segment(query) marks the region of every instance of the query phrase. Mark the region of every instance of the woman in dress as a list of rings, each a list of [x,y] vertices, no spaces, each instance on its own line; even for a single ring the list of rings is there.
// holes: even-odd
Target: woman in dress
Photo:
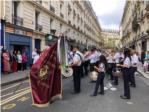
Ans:
[[[11,69],[10,68],[10,61],[9,63],[10,59],[10,55],[9,54],[5,49],[2,55],[3,57],[3,72],[6,73],[10,73]]]
[[[17,52],[15,51],[13,51],[12,58],[12,67],[11,65],[12,72],[17,72]]]

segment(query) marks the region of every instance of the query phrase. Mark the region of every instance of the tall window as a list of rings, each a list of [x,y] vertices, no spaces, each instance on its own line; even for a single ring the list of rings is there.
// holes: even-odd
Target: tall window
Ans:
[[[13,1],[12,4],[12,23],[16,25],[22,25],[23,23],[23,18],[20,18],[19,15],[19,11],[20,11],[19,7],[20,1]]]

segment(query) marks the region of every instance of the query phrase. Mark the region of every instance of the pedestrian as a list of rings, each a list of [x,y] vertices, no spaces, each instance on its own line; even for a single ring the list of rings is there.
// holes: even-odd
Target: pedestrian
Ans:
[[[22,55],[22,70],[26,70],[27,68],[27,63],[28,59],[26,54],[25,51]]]
[[[35,64],[38,60],[40,56],[40,51],[38,49],[37,52],[35,53],[37,53],[34,57],[33,64]]]
[[[17,62],[17,52],[15,51],[13,51],[12,58],[12,65],[11,66],[12,72],[17,72],[17,65],[18,67]]]
[[[104,95],[104,79],[107,66],[107,61],[104,55],[101,55],[100,57],[100,61],[98,62],[98,66],[94,66],[94,67],[98,73],[98,75],[95,87],[93,94],[90,96],[97,96],[97,93],[103,95]],[[100,86],[100,92],[98,92],[99,84]]]
[[[6,50],[4,50],[2,55],[3,57],[3,72],[7,74],[11,72],[10,63],[10,56],[8,51]]]
[[[17,62],[18,68],[17,66],[18,70],[18,71],[22,70],[22,58],[21,53],[22,52],[18,51],[17,56]]]
[[[145,52],[143,50],[141,53],[141,58],[142,66],[144,64],[145,54]]]
[[[130,87],[129,82],[130,78],[129,80],[130,76],[130,73],[131,59],[130,49],[126,48],[124,50],[124,60],[123,64],[117,64],[117,66],[122,68],[123,77],[124,83],[124,94],[120,96],[122,99],[130,99],[131,98],[130,93]]]
[[[137,67],[139,62],[139,57],[138,59],[137,52],[134,50],[132,50],[131,53],[131,61],[130,74],[130,83],[132,84],[130,84],[132,87],[136,87],[135,76],[135,72],[137,71]]]
[[[30,66],[32,66],[33,62],[34,62],[34,58],[37,54],[37,49],[35,48],[32,52],[32,61]]]
[[[73,76],[74,88],[74,92],[71,93],[76,94],[77,94],[81,92],[81,71],[80,73],[81,65],[82,61],[79,49],[77,46],[74,46],[73,49],[74,56],[73,59],[73,64],[72,62],[71,66],[73,70]]]
[[[147,51],[146,54],[145,59],[147,60],[148,66],[149,64],[149,51]],[[148,69],[147,71],[149,71],[149,66]]]

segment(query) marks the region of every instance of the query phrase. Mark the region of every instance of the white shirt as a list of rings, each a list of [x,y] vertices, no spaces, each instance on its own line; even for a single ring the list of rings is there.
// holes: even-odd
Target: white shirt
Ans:
[[[128,67],[128,69],[131,65],[131,62],[129,57],[126,57],[124,60],[124,65],[127,65]]]
[[[101,72],[105,72],[105,65],[102,63],[99,64],[99,69]]]
[[[116,63],[119,63],[120,56],[121,55],[117,52],[114,57]]]
[[[37,54],[34,58],[33,64],[36,63],[40,56]]]
[[[112,56],[110,55],[107,57],[108,63],[115,63],[115,61],[114,61]]]
[[[135,53],[132,57],[131,55],[131,63],[133,67],[137,67],[139,60],[137,55]]]
[[[92,63],[92,64],[97,62],[99,57],[98,53],[96,52],[95,52],[88,58],[90,59],[90,63]]]
[[[22,63],[22,56],[21,55],[17,55],[18,63]]]
[[[37,52],[33,51],[32,53],[32,57],[34,60],[34,58],[37,54]]]
[[[73,63],[79,62],[78,63],[76,66],[80,66],[82,61],[81,56],[80,58],[81,54],[78,50],[74,55],[73,59]],[[79,55],[80,53],[80,57]]]

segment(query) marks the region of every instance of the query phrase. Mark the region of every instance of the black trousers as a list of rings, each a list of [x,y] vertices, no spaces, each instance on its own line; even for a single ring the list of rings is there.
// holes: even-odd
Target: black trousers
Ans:
[[[81,87],[81,74],[80,70],[81,72],[81,67],[80,66],[77,66],[73,67],[73,76],[74,88],[74,92],[79,93],[81,90],[80,85]]]
[[[81,77],[84,77],[84,65],[83,64],[85,63],[82,63],[80,67]]]
[[[17,66],[18,70],[22,70],[22,63],[18,63],[18,68]]]
[[[137,67],[131,67],[130,70],[130,81],[131,85],[135,87],[136,86],[135,79],[135,72],[137,71]]]
[[[130,78],[129,80],[130,75],[129,77],[130,73],[130,68],[123,68],[122,73],[123,71],[123,75],[124,85],[124,96],[128,98],[132,97],[130,95],[130,87],[129,82]]]
[[[113,76],[114,81],[114,85],[118,85],[118,76]],[[116,64],[114,62],[113,67],[113,72],[116,72]]]
[[[27,69],[26,65],[27,67],[27,63],[22,63],[22,70],[26,70]]]
[[[86,61],[83,63],[84,71],[84,72],[87,77],[88,73],[88,63],[89,65],[88,61]]]
[[[110,76],[110,80],[111,80],[115,79],[113,77],[113,73],[114,63],[108,63],[108,71],[107,72]]]
[[[95,63],[90,63],[90,72],[94,71],[94,66],[97,64]]]
[[[104,81],[105,73],[101,72],[101,74],[100,72],[97,78],[96,84],[94,92],[94,95],[97,95],[98,89],[100,84],[100,92],[103,93],[104,93]]]

